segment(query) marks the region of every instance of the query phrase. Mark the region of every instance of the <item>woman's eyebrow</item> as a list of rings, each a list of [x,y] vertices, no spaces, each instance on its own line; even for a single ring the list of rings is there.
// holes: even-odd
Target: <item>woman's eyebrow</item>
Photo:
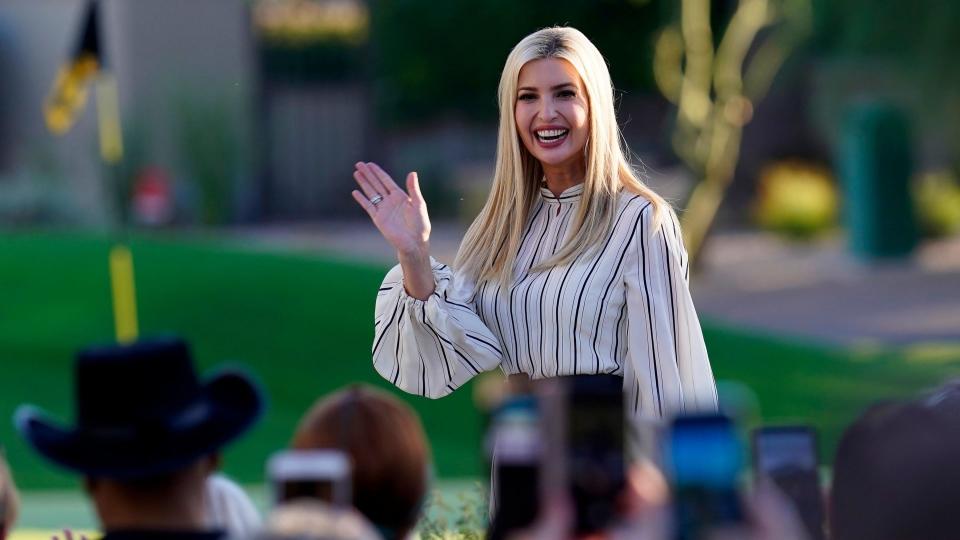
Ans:
[[[576,87],[571,81],[566,83],[558,84],[549,89],[553,91],[567,87]],[[536,91],[539,89],[532,87],[520,87],[517,91]]]

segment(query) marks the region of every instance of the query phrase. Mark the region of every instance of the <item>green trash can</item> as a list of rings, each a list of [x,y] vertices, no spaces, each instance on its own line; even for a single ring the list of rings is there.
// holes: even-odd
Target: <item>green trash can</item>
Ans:
[[[905,117],[891,104],[880,102],[864,102],[853,106],[845,119],[841,141],[840,174],[844,192],[844,209],[850,249],[855,256],[867,261],[908,256],[917,244],[918,235],[910,187],[912,171],[911,143]]]

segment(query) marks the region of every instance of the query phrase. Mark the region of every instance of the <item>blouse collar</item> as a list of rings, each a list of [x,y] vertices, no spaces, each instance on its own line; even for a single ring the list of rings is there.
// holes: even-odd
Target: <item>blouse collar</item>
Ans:
[[[581,198],[585,184],[581,183],[564,190],[559,196],[555,196],[547,187],[541,187],[540,190],[541,196],[549,203],[559,204],[576,202]]]

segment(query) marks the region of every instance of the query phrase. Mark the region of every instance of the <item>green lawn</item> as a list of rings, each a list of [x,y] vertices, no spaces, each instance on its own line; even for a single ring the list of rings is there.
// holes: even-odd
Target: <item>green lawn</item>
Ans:
[[[370,361],[374,295],[386,267],[358,264],[319,255],[252,252],[206,240],[143,236],[131,242],[135,260],[141,333],[179,332],[193,342],[195,355],[205,370],[230,358],[258,376],[269,397],[269,411],[253,432],[226,453],[226,471],[243,482],[259,483],[266,455],[286,444],[300,414],[320,395],[351,382],[362,381],[390,388],[373,370]],[[18,403],[36,403],[69,422],[72,353],[81,344],[112,339],[112,321],[106,261],[110,244],[103,236],[50,232],[0,233],[0,360],[3,366],[0,399],[0,417],[8,419]],[[908,393],[960,371],[960,354],[954,349],[938,352],[829,350],[755,335],[705,322],[705,332],[717,378],[741,381],[755,391],[764,419],[806,419],[822,429],[824,448],[829,453],[841,429],[867,402],[882,396]],[[421,415],[433,446],[438,475],[446,478],[473,477],[480,475],[480,419],[473,406],[470,386],[440,401],[403,396]],[[13,431],[10,420],[0,421],[0,436],[20,485],[31,489],[70,487],[76,480],[49,467],[31,454]]]
[[[97,530],[99,526],[92,506],[86,497],[78,490],[36,490],[22,493],[21,508],[12,540],[48,540],[62,528],[66,527],[76,530]],[[438,480],[431,486],[420,527],[455,529],[458,520],[468,521],[472,529],[482,528],[486,514],[485,485],[475,480]],[[261,485],[242,485],[261,515],[267,515],[272,508],[267,486]]]

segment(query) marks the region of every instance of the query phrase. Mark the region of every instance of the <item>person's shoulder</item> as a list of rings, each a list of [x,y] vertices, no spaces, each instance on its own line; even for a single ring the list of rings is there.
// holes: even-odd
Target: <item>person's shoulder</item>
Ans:
[[[634,192],[627,189],[621,189],[617,196],[617,208],[618,214],[625,218],[634,218],[635,220],[643,215],[649,215],[654,208],[654,202],[649,198],[643,194]]]
[[[673,246],[677,243],[682,250],[682,241],[679,233],[680,227],[677,215],[670,202],[661,198],[655,194],[649,195],[634,192],[624,188],[618,194],[617,229],[630,228],[637,232],[645,232],[647,239],[662,233],[663,239]]]

